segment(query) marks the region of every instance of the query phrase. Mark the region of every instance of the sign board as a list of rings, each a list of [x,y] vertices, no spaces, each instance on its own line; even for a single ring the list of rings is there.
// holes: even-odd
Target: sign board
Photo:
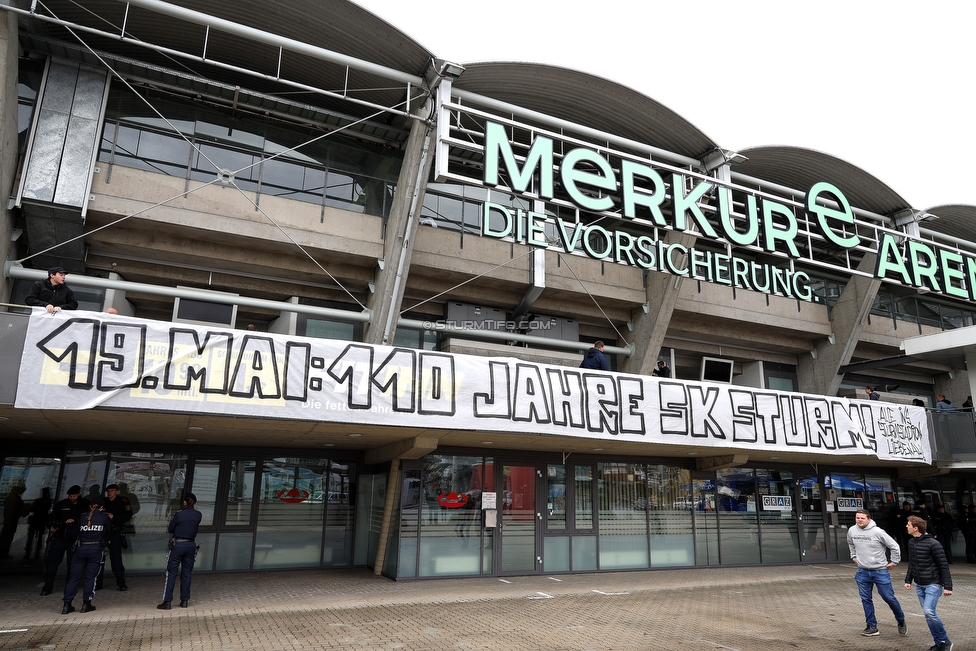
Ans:
[[[438,182],[455,181],[485,189],[487,199],[480,206],[483,235],[529,246],[585,255],[595,259],[806,301],[816,300],[808,274],[792,265],[758,263],[756,253],[780,254],[810,264],[851,273],[853,256],[841,256],[848,264],[840,263],[834,252],[864,248],[877,255],[873,277],[906,286],[928,290],[950,298],[976,302],[976,256],[958,246],[921,239],[894,226],[865,219],[840,188],[822,179],[787,195],[772,187],[755,187],[676,167],[658,158],[633,155],[642,144],[629,142],[617,151],[609,141],[590,143],[560,131],[521,124],[452,102],[449,94],[438,93],[436,177]],[[719,244],[723,252],[668,243],[660,231],[695,232],[699,239]],[[454,166],[449,152],[461,148],[484,161],[482,166]],[[513,209],[512,196],[527,200],[533,210]],[[483,122],[483,132],[470,125]]]
[[[497,509],[497,492],[482,492],[481,496],[482,510],[492,510]]]
[[[854,512],[863,508],[863,498],[850,498],[838,497],[836,501],[838,512]]]
[[[793,507],[793,500],[792,496],[762,495],[762,509],[765,511],[792,511]]]

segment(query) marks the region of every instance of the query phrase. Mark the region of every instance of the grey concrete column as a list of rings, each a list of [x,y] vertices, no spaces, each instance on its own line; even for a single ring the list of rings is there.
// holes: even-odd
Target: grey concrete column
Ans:
[[[0,204],[0,252],[4,260],[16,258],[15,244],[10,241],[15,222],[15,213],[7,209],[7,199],[13,192],[13,182],[15,177],[18,152],[18,19],[16,14],[8,11],[0,11],[0,196],[4,200]],[[0,302],[9,302],[14,279],[0,277]]]
[[[647,310],[639,309],[635,310],[632,316],[633,327],[632,340],[635,344],[635,353],[631,356],[623,359],[618,370],[628,373],[648,375],[655,369],[659,352],[663,344],[680,291],[682,277],[660,272],[650,271],[647,277],[646,287]],[[669,231],[664,239],[668,245],[679,244],[687,248],[693,247],[698,238],[691,234]]]
[[[372,318],[365,328],[364,343],[387,345],[392,343],[408,276],[416,232],[434,152],[433,135],[433,124],[416,119],[412,126],[397,184],[397,188],[386,227],[383,263],[377,265],[375,280],[375,291],[368,297],[367,306],[372,311]],[[418,110],[417,115],[427,115],[431,109],[429,104]]]
[[[799,390],[806,393],[834,396],[838,392],[843,376],[838,374],[840,368],[850,362],[871,309],[881,285],[881,280],[872,277],[858,275],[851,277],[839,299],[829,313],[835,343],[827,339],[817,341],[811,354],[800,356],[797,367]],[[876,261],[876,254],[865,254],[857,270],[873,274]]]

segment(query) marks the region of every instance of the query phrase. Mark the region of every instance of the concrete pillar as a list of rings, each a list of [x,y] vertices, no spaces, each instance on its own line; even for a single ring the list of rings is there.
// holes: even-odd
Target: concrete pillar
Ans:
[[[408,275],[419,217],[423,204],[426,184],[434,154],[433,125],[425,121],[415,120],[412,125],[385,234],[383,263],[377,265],[373,292],[367,300],[367,306],[372,312],[372,320],[366,325],[363,342],[380,345],[388,345],[392,343]],[[419,116],[430,113],[429,103],[416,112]]]
[[[4,260],[16,258],[15,246],[11,239],[16,217],[15,213],[7,209],[7,197],[11,196],[16,172],[18,150],[18,94],[17,90],[18,78],[18,18],[16,14],[6,11],[0,11],[0,198],[0,253]],[[10,302],[13,280],[2,276],[0,280],[0,302]]]
[[[684,278],[665,273],[652,271],[647,276],[646,287],[647,311],[638,308],[632,315],[633,330],[632,339],[635,344],[635,354],[622,361],[618,370],[628,373],[648,375],[655,369],[658,356],[663,344],[680,290]],[[669,230],[664,239],[669,244],[680,244],[690,249],[697,240],[696,236]],[[681,261],[675,260],[676,266],[682,266]]]
[[[838,374],[840,367],[849,363],[854,352],[871,308],[881,285],[881,280],[868,276],[851,276],[839,299],[829,313],[833,334],[833,343],[828,339],[818,340],[811,354],[800,356],[797,367],[799,391],[807,393],[834,396],[838,392],[843,376]],[[876,262],[876,254],[865,254],[857,270],[873,275]]]

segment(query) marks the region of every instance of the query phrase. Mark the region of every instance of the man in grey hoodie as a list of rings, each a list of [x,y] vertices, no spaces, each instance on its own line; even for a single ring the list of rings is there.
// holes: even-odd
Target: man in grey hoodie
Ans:
[[[896,619],[899,634],[907,635],[907,628],[904,612],[894,594],[889,571],[902,559],[898,543],[871,519],[869,511],[862,509],[856,512],[855,517],[856,524],[850,527],[847,537],[851,558],[858,567],[855,578],[857,583],[866,619],[866,627],[861,634],[867,636],[878,636],[879,632],[872,595],[875,584],[880,596],[891,609]],[[890,550],[890,562],[885,551]]]

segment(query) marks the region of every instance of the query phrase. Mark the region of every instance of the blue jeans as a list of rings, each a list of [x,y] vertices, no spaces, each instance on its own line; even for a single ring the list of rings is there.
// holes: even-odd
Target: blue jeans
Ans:
[[[873,628],[877,628],[877,621],[872,596],[873,590],[872,586],[876,585],[881,598],[891,609],[898,623],[905,622],[905,615],[894,593],[889,572],[886,568],[871,570],[859,567],[855,576],[865,615],[867,626]]]
[[[929,585],[920,585],[916,584],[915,587],[926,621],[934,640],[935,644],[938,645],[948,642],[948,638],[942,622],[936,613],[936,609],[938,601],[943,592],[943,586],[935,584]]]

